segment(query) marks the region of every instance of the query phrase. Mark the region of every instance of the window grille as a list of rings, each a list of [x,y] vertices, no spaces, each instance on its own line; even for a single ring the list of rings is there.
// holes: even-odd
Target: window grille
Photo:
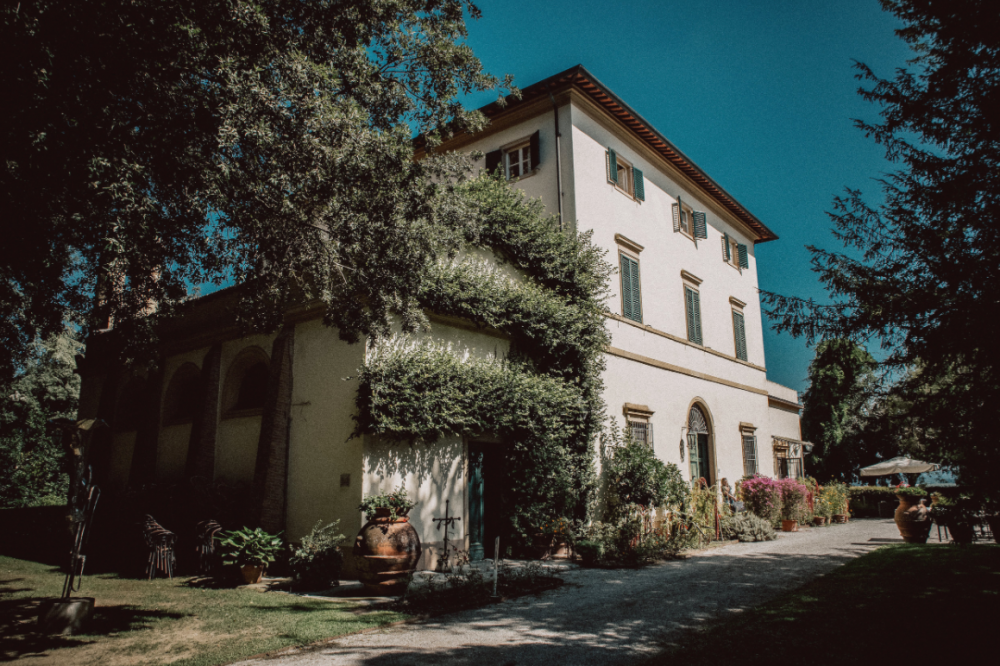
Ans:
[[[744,470],[746,476],[751,476],[758,473],[757,460],[756,437],[751,435],[743,435],[743,445]]]
[[[629,421],[629,432],[633,441],[643,443],[650,447],[653,447],[653,424],[645,421]]]

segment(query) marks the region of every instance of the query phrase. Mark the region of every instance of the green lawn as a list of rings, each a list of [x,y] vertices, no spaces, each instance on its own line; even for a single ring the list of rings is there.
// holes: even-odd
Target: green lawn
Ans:
[[[285,593],[235,589],[210,589],[189,585],[190,579],[129,580],[113,575],[86,576],[79,596],[96,596],[97,606],[88,634],[62,638],[33,634],[37,601],[60,595],[63,577],[58,570],[48,565],[0,556],[0,661],[22,658],[33,665],[64,664],[99,664],[103,666],[142,664],[212,665],[225,663],[288,646],[305,644],[374,627],[407,617],[388,611],[367,611],[350,603],[307,599]]]
[[[1000,545],[957,546],[945,544],[887,546],[865,555],[797,590],[760,607],[729,616],[678,636],[650,664],[714,665],[723,664],[838,664],[884,663],[901,664],[947,663],[976,656],[975,663],[997,663],[996,639],[1000,630]]]

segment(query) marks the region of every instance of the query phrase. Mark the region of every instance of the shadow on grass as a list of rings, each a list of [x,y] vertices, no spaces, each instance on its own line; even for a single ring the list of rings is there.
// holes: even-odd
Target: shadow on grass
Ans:
[[[0,602],[0,661],[12,661],[24,656],[44,654],[50,650],[75,647],[92,643],[94,638],[113,634],[150,628],[156,622],[165,619],[180,619],[187,614],[144,609],[131,605],[97,607],[85,629],[86,633],[78,636],[47,635],[36,631],[39,605],[49,597],[29,597],[16,599],[5,599]],[[14,588],[4,587],[0,592],[5,593],[15,592]]]

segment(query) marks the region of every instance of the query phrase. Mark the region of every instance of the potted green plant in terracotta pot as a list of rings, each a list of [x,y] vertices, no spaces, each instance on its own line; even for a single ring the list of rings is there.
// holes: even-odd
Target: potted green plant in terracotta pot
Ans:
[[[224,564],[229,565],[234,564],[240,568],[244,581],[248,584],[254,584],[259,583],[268,564],[272,563],[283,548],[283,543],[279,535],[273,535],[259,528],[252,529],[244,527],[243,529],[220,533],[218,537],[220,550]]]
[[[415,571],[422,552],[419,536],[408,520],[408,513],[416,503],[408,497],[406,488],[401,484],[396,490],[364,497],[359,507],[368,520],[358,533],[352,552],[359,579],[369,591],[382,595],[395,595],[405,591],[410,577]]]

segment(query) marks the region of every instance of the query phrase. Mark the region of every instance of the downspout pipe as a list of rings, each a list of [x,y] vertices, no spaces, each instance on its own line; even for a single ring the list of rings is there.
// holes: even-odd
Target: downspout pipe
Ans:
[[[557,180],[558,196],[557,196],[560,231],[564,231],[563,208],[563,191],[561,161],[561,135],[559,127],[558,107],[550,89],[548,93],[553,106],[554,118],[554,125],[556,141],[556,160]]]

